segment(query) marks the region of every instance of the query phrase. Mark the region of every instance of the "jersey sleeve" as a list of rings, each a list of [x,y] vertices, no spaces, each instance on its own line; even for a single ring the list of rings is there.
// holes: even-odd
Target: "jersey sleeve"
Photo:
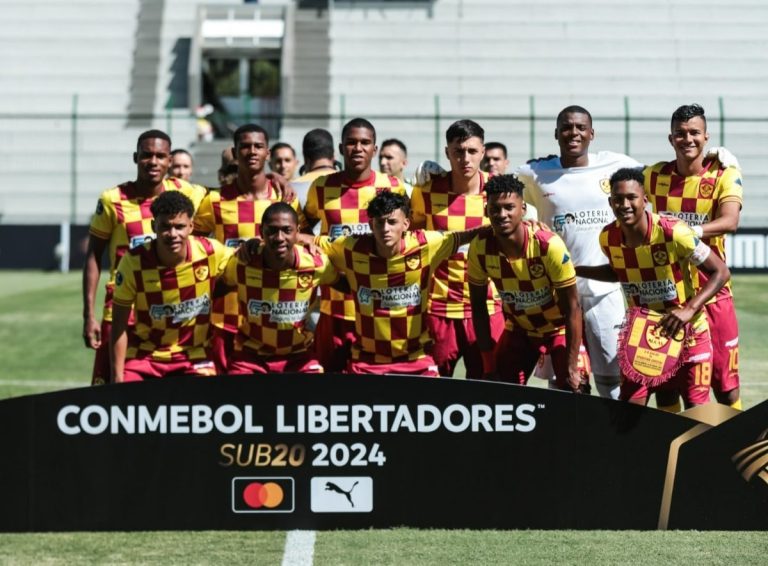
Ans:
[[[213,234],[215,227],[215,222],[212,203],[211,196],[207,195],[200,204],[194,216],[194,231],[201,234]]]
[[[675,246],[675,252],[681,260],[689,260],[694,266],[698,266],[708,258],[711,252],[711,248],[696,236],[695,232],[684,222],[681,221],[676,223],[673,229],[673,239]]]
[[[576,281],[575,269],[569,253],[564,242],[559,236],[554,235],[549,238],[546,254],[543,255],[543,263],[554,288],[562,288],[575,285]]]
[[[301,207],[299,199],[295,196],[289,205],[296,211],[298,218],[298,227],[301,232],[308,228],[308,223],[304,212]]]
[[[228,260],[223,273],[221,279],[226,286],[230,287],[235,287],[237,284],[237,267],[239,261],[237,257],[233,254]]]
[[[540,191],[534,179],[533,170],[526,164],[517,168],[514,173],[523,184],[524,185],[523,200],[527,203],[529,203],[538,209],[540,207],[539,203]]]
[[[426,216],[425,203],[423,193],[423,189],[421,185],[415,185],[411,194],[411,207],[413,222],[415,225],[421,227],[426,226]]]
[[[116,225],[116,217],[115,210],[107,195],[102,195],[97,202],[96,209],[92,217],[89,229],[89,233],[101,239],[109,240]]]
[[[136,286],[134,264],[137,260],[132,254],[125,254],[118,264],[115,276],[115,283],[113,301],[115,304],[127,307],[133,306],[136,296]]]
[[[319,207],[317,189],[317,182],[313,181],[308,190],[304,212],[305,219],[308,223],[313,224],[319,220]]]
[[[345,255],[344,251],[345,247],[344,243],[347,238],[345,235],[337,238],[332,241],[329,236],[319,236],[315,238],[315,244],[327,256],[330,261],[337,269],[342,271],[346,268]]]
[[[182,191],[192,202],[195,210],[198,210],[200,206],[203,201],[207,196],[207,189],[203,186],[196,184],[188,184],[188,183],[183,186]]]
[[[235,254],[236,248],[228,247],[213,239],[209,239],[209,241],[213,247],[214,251],[214,256],[213,267],[216,271],[210,275],[216,277],[222,274],[225,270],[229,261]]]
[[[330,285],[336,283],[340,277],[339,273],[326,255],[322,253],[322,265],[319,269],[319,276],[318,285]]]
[[[480,238],[476,236],[470,243],[467,259],[468,280],[471,285],[487,285],[488,281],[488,274],[480,260],[480,254],[484,246]]]
[[[719,193],[717,199],[720,205],[727,202],[738,202],[741,208],[743,204],[743,186],[741,173],[736,167],[728,167],[723,173],[719,185]]]
[[[425,231],[430,250],[431,262],[440,262],[455,254],[458,248],[458,241],[457,232],[449,232]]]

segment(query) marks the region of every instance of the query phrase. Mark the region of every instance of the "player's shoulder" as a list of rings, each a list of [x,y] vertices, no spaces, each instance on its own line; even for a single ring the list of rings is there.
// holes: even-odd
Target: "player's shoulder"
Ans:
[[[644,167],[644,173],[646,176],[654,173],[661,174],[665,174],[673,172],[675,163],[674,161],[660,161],[650,165]]]
[[[196,259],[194,254],[210,256],[216,253],[223,253],[228,247],[215,239],[203,236],[194,236],[190,235],[188,240],[193,252],[193,260]]]
[[[524,164],[516,168],[514,172],[517,176],[529,177],[537,175],[541,172],[550,170],[561,169],[562,167],[559,156],[555,155],[549,155],[545,157],[535,158],[528,161]]]
[[[110,203],[114,203],[131,198],[133,182],[127,181],[117,185],[103,190],[99,195],[98,200],[106,205]]]
[[[297,251],[297,271],[304,271],[306,270],[320,268],[328,264],[328,256],[322,251],[316,248],[301,244],[297,244],[295,248]]]
[[[545,250],[552,245],[565,245],[561,237],[556,233],[548,229],[546,229],[537,224],[534,224],[530,221],[523,221],[525,227],[528,232],[530,237],[536,240],[539,244],[542,250]]]
[[[339,172],[330,173],[330,174],[317,177],[312,183],[311,187],[341,187],[343,183],[344,177],[343,172],[339,171]]]
[[[608,167],[617,169],[622,168],[638,168],[643,167],[643,164],[624,154],[610,151],[599,151],[598,153],[589,153],[589,167]]]

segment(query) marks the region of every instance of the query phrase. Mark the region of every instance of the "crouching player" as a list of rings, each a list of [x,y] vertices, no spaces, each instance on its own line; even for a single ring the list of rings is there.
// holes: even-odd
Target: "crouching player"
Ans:
[[[541,354],[550,354],[555,372],[557,389],[582,392],[582,374],[578,366],[582,332],[582,315],[576,288],[576,273],[562,238],[552,232],[538,228],[523,219],[527,207],[522,196],[524,184],[515,175],[502,175],[490,179],[485,188],[487,195],[486,211],[494,233],[475,237],[470,244],[468,259],[468,273],[474,325],[483,359],[484,377],[519,384],[526,384]],[[489,278],[493,281],[500,295],[506,319],[506,327],[497,345],[493,344],[486,301]]]
[[[384,191],[370,201],[367,210],[371,234],[343,236],[331,241],[326,237],[320,237],[316,240],[326,252],[337,269],[344,272],[354,297],[356,340],[353,344],[347,372],[359,374],[407,374],[438,377],[439,373],[433,357],[425,350],[431,343],[426,322],[427,295],[434,272],[439,263],[455,253],[459,246],[466,244],[481,228],[462,232],[410,231],[410,208],[406,197],[392,192]]]
[[[111,358],[113,374],[116,382],[140,380],[182,374],[215,375],[215,368],[207,347],[213,282],[224,270],[233,251],[213,240],[192,236],[193,202],[179,191],[165,191],[151,205],[156,239],[125,253],[118,266],[115,281]],[[133,305],[137,324],[128,328],[128,320]]]
[[[313,351],[308,348],[311,336],[305,330],[305,322],[318,285],[334,284],[340,277],[325,255],[311,252],[303,246],[297,244],[299,237],[299,216],[290,205],[280,202],[269,205],[263,214],[260,227],[263,246],[246,261],[236,256],[230,259],[223,278],[226,285],[236,287],[241,320],[228,370],[229,374],[275,373],[292,372],[321,373],[323,369]]]
[[[605,226],[600,235],[600,245],[610,264],[599,266],[577,267],[578,275],[601,280],[620,282],[630,308],[619,345],[619,359],[622,375],[620,399],[646,405],[650,393],[657,391],[678,391],[687,407],[709,402],[712,350],[707,318],[702,310],[706,302],[717,293],[730,278],[729,270],[724,263],[696,234],[686,223],[671,217],[664,217],[648,212],[643,173],[635,169],[620,169],[611,176],[609,203],[616,218],[615,222]],[[690,267],[697,267],[708,276],[706,283],[695,293]],[[675,341],[682,342],[681,347],[675,346]],[[677,357],[678,363],[669,364]],[[659,319],[654,327],[653,318]]]

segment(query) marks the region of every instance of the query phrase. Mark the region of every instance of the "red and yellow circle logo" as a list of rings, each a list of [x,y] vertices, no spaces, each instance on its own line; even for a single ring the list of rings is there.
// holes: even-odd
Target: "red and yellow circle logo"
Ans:
[[[280,505],[284,499],[284,490],[280,485],[274,482],[265,482],[265,483],[254,481],[246,486],[243,491],[243,499],[246,505],[253,509],[258,509],[263,508],[272,509]]]

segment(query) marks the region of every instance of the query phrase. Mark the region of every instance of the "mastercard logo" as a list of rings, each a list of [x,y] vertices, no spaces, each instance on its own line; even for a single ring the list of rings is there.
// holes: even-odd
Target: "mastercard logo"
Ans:
[[[278,477],[239,477],[232,480],[232,510],[236,513],[289,513],[294,511],[294,478]]]

